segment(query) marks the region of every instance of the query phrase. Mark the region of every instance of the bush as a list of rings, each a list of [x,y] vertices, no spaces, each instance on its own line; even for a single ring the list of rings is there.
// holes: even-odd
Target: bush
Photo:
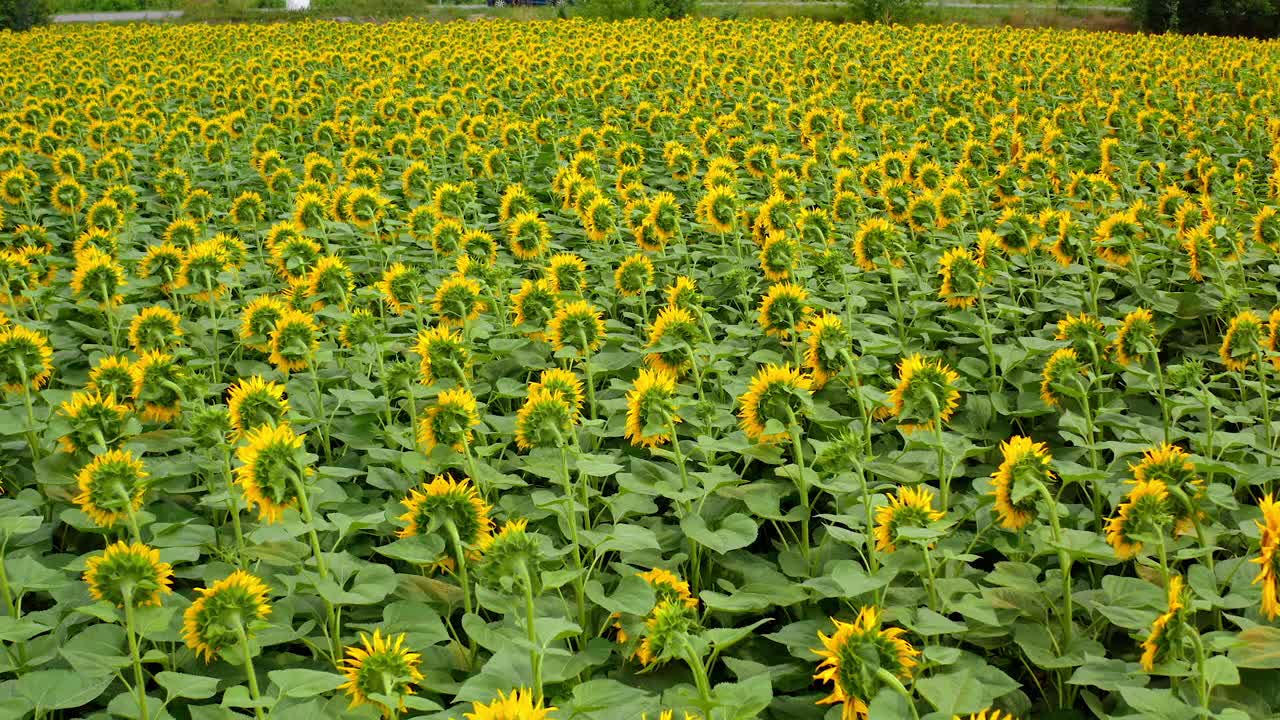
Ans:
[[[639,18],[659,18],[676,19],[687,16],[693,12],[695,5],[695,0],[582,0],[576,13],[583,16],[610,19]]]
[[[850,0],[851,10],[855,19],[873,22],[892,22],[907,19],[918,11],[922,4],[922,0]]]
[[[0,0],[0,29],[7,29],[17,31],[22,31],[48,22],[48,10],[45,0]]]
[[[1131,0],[1135,18],[1140,27],[1151,32],[1174,32],[1261,37],[1274,37],[1280,34],[1280,0]]]

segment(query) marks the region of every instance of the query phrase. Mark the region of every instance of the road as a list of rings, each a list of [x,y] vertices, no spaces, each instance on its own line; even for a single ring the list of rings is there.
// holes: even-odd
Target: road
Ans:
[[[87,23],[156,21],[182,18],[182,10],[150,10],[145,11],[91,12],[58,14],[51,17],[54,23]],[[962,0],[944,0],[940,3],[925,0],[927,5],[963,9],[1025,9],[1055,9],[1052,4],[966,2]],[[846,3],[837,1],[809,0],[802,2],[769,2],[746,0],[741,2],[706,1],[698,3],[702,6],[765,6],[788,5],[802,6],[841,5]],[[1126,6],[1100,5],[1079,5],[1068,3],[1066,7],[1072,10],[1126,13],[1131,10]],[[483,4],[447,4],[439,7],[467,10],[484,10],[487,6]]]

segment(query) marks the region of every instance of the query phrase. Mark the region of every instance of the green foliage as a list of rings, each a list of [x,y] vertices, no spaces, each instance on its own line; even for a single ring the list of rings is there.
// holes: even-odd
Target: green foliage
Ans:
[[[46,0],[0,0],[0,29],[22,31],[48,23],[48,9]]]
[[[1172,31],[1195,34],[1235,35],[1257,37],[1274,37],[1280,34],[1280,3],[1275,0],[1131,0],[1136,22],[1144,29],[1154,32]]]
[[[850,9],[854,19],[871,22],[898,22],[910,19],[916,15],[924,4],[924,0],[849,0]]]
[[[574,8],[573,13],[580,16],[614,20],[630,18],[653,18],[678,19],[692,14],[696,5],[696,0],[581,0]]]

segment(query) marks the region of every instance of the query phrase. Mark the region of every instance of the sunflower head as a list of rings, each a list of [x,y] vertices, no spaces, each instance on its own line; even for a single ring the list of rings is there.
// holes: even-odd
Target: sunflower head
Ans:
[[[1124,501],[1119,504],[1116,515],[1109,520],[1106,527],[1107,540],[1120,559],[1129,559],[1142,551],[1143,543],[1137,536],[1160,535],[1174,522],[1177,510],[1164,482],[1157,479],[1134,482]]]
[[[614,274],[615,286],[620,294],[624,296],[638,296],[652,287],[654,278],[654,266],[647,256],[638,253],[627,257],[618,266]]]
[[[282,518],[285,510],[297,503],[299,493],[313,472],[309,466],[312,458],[304,448],[305,435],[297,435],[288,423],[261,425],[253,428],[245,435],[244,443],[237,451],[237,457],[241,464],[235,471],[236,482],[240,485],[250,509],[256,506],[262,522],[275,523]]]
[[[268,381],[259,375],[233,383],[228,392],[228,401],[229,419],[237,437],[260,425],[274,425],[283,422],[289,410],[289,404],[285,396],[285,387],[280,384]]]
[[[875,516],[876,524],[874,531],[876,539],[876,549],[885,552],[893,552],[900,541],[899,531],[903,528],[923,528],[945,517],[945,512],[933,509],[933,493],[927,488],[899,487],[896,495],[888,497],[888,503],[877,508]]]
[[[655,447],[671,440],[670,427],[679,422],[675,377],[667,371],[642,369],[627,396],[626,436],[635,446]]]
[[[276,321],[270,335],[270,361],[282,372],[287,373],[307,368],[311,361],[311,357],[319,343],[319,329],[313,316],[290,307],[284,311]]]
[[[1097,319],[1083,312],[1078,315],[1067,314],[1057,325],[1056,340],[1069,342],[1078,357],[1088,360],[1100,359],[1100,354],[1106,351],[1106,334],[1104,325]]]
[[[234,265],[226,244],[215,238],[194,244],[186,253],[175,284],[177,288],[193,288],[196,301],[207,301],[220,297],[226,289],[220,278],[221,274],[233,270]]]
[[[126,450],[111,450],[97,456],[78,472],[76,479],[79,492],[73,500],[99,527],[112,528],[133,511],[141,508],[148,475],[141,460]]]
[[[421,331],[418,335],[414,350],[421,358],[419,369],[419,381],[425,385],[431,385],[444,380],[451,380],[458,383],[464,383],[470,371],[471,357],[470,352],[460,331],[442,325]]]
[[[642,639],[635,653],[636,658],[645,668],[658,666],[673,658],[677,657],[688,636],[698,631],[698,622],[695,610],[681,598],[672,598],[657,603],[649,617],[645,620]]]
[[[759,322],[767,334],[786,339],[804,328],[813,310],[807,303],[809,293],[801,286],[787,282],[772,284],[762,299],[759,308]]]
[[[1262,520],[1255,522],[1260,534],[1259,543],[1259,556],[1249,561],[1260,566],[1252,584],[1261,584],[1261,613],[1271,621],[1280,615],[1280,502],[1275,501],[1273,494],[1267,494],[1259,504]]]
[[[329,304],[344,305],[354,290],[354,280],[351,270],[341,258],[323,254],[315,263],[306,277],[306,287],[308,295],[313,300],[313,306]]]
[[[1252,366],[1264,352],[1268,340],[1266,327],[1262,319],[1251,310],[1246,310],[1233,317],[1223,337],[1219,350],[1219,356],[1228,370],[1240,372]]]
[[[1098,226],[1094,242],[1095,252],[1101,259],[1120,267],[1127,267],[1132,260],[1132,255],[1137,245],[1143,241],[1145,234],[1136,213],[1131,210],[1125,210],[1110,215]]]
[[[1123,320],[1113,344],[1116,360],[1123,365],[1127,365],[1148,354],[1154,353],[1157,347],[1156,329],[1152,312],[1145,308],[1139,308],[1127,314]]]
[[[576,416],[580,413],[585,396],[582,383],[573,371],[559,368],[551,368],[541,371],[538,381],[530,384],[529,390],[531,394],[535,389],[540,388],[552,393],[560,393],[572,406]]]
[[[697,209],[697,218],[713,232],[723,235],[731,234],[735,228],[740,210],[740,200],[736,191],[731,187],[723,185],[715,185],[709,188],[698,204]]]
[[[818,637],[823,647],[812,650],[821,658],[814,679],[831,685],[831,693],[817,704],[843,704],[841,720],[852,720],[866,715],[867,704],[881,689],[883,682],[876,674],[880,668],[901,679],[910,679],[920,653],[904,639],[902,629],[883,627],[876,608],[862,608],[852,624],[832,619],[837,631],[829,636],[819,632]]]
[[[1049,488],[1056,478],[1051,466],[1052,458],[1046,445],[1024,436],[1015,436],[1001,444],[1002,462],[991,477],[995,502],[994,506],[1002,528],[1017,531],[1027,526],[1037,516],[1036,501],[1042,487]]]
[[[1051,355],[1044,367],[1040,389],[1040,396],[1045,403],[1053,407],[1061,407],[1063,395],[1073,395],[1081,391],[1082,387],[1077,381],[1086,374],[1086,367],[1080,360],[1074,348],[1060,348]]]
[[[377,342],[379,329],[378,319],[370,310],[363,308],[356,308],[341,324],[339,331],[339,340],[344,347],[352,349],[359,348]]]
[[[809,323],[806,331],[808,336],[806,341],[805,364],[810,373],[815,388],[820,388],[837,375],[847,366],[851,342],[850,336],[839,316],[825,312]]]
[[[150,351],[167,351],[179,343],[183,333],[179,316],[167,308],[160,306],[152,306],[143,309],[132,319],[129,330],[129,339],[135,353],[140,355]]]
[[[939,298],[944,300],[951,308],[968,308],[978,301],[978,296],[982,289],[984,269],[980,266],[968,249],[963,247],[956,247],[947,251],[939,261],[939,271],[942,281],[939,291]]]
[[[106,601],[117,607],[124,607],[127,603],[135,607],[159,606],[163,595],[171,594],[172,568],[168,563],[161,562],[158,551],[140,543],[117,542],[110,545],[101,553],[86,560],[83,578],[88,586],[90,594],[95,600]]]
[[[272,610],[268,599],[269,589],[260,579],[242,569],[208,587],[195,589],[199,597],[184,611],[184,640],[188,647],[207,662],[211,662],[223,649],[239,644],[242,633],[246,638],[264,623]]]
[[[267,237],[267,246],[275,269],[284,280],[294,281],[307,278],[323,254],[320,244],[311,238],[301,234],[301,228],[291,223],[281,223],[274,227]]]
[[[645,361],[650,367],[668,372],[679,378],[693,363],[693,349],[704,337],[703,330],[690,312],[675,306],[669,306],[662,309],[650,329],[647,343]]]
[[[230,442],[232,431],[229,409],[222,405],[205,405],[188,414],[186,419],[188,433],[198,446],[205,448],[213,448]]]
[[[170,354],[157,351],[149,351],[142,354],[141,358],[129,367],[132,378],[132,397],[135,405],[141,407],[141,414],[144,419],[160,422],[170,422],[179,415],[184,393],[190,385],[190,377],[184,367]]]
[[[880,217],[872,217],[861,224],[854,236],[853,255],[858,266],[865,271],[874,271],[877,266],[877,261],[887,258],[894,259],[902,243],[901,232],[898,227]],[[894,265],[898,262],[895,258]]]
[[[678,308],[691,313],[699,313],[702,308],[702,296],[697,287],[696,281],[688,276],[682,275],[676,277],[675,281],[666,290],[666,302],[669,307]]]
[[[339,668],[346,678],[346,682],[340,687],[350,697],[352,709],[368,702],[377,707],[385,718],[397,717],[406,711],[403,696],[414,694],[413,685],[424,678],[418,668],[422,657],[404,647],[406,635],[384,635],[376,628],[373,635],[360,634],[360,645],[348,646]],[[399,706],[392,708],[370,697],[378,694],[391,698],[401,698]]]
[[[674,195],[666,192],[662,192],[655,195],[650,199],[646,219],[646,225],[655,236],[664,242],[674,237],[679,230],[680,216],[680,206]]]
[[[1188,612],[1185,584],[1181,575],[1175,575],[1170,578],[1167,590],[1167,610],[1154,621],[1146,638],[1142,644],[1143,651],[1140,661],[1144,670],[1151,672],[1156,665],[1180,654],[1181,646],[1189,628],[1185,618]]]
[[[242,313],[239,335],[245,345],[260,352],[270,353],[270,337],[275,328],[276,324],[289,308],[274,296],[265,294],[256,297],[247,304]]]
[[[533,692],[527,689],[517,689],[508,694],[499,691],[497,698],[487,703],[476,702],[472,703],[472,712],[464,714],[465,720],[548,720],[550,713],[556,711],[557,707],[545,707],[541,700],[535,700]]]
[[[53,371],[52,349],[45,334],[17,325],[0,325],[0,382],[6,392],[15,393],[39,389],[47,383]]]
[[[898,366],[898,383],[890,393],[892,405],[892,415],[898,419],[904,432],[932,429],[934,422],[947,423],[959,406],[960,392],[956,385],[959,375],[940,360],[927,360],[919,353],[903,359]]]
[[[440,393],[420,422],[418,430],[418,438],[425,450],[429,453],[436,445],[447,445],[461,453],[464,449],[464,445],[470,442],[472,437],[472,428],[480,424],[476,401],[470,391],[464,388],[451,388]]]
[[[797,418],[805,414],[811,401],[811,381],[797,369],[786,366],[767,365],[754,375],[746,391],[739,399],[740,426],[749,438],[758,443],[772,443],[788,437],[791,426]]]
[[[133,388],[132,364],[126,356],[105,356],[95,363],[91,368],[86,390],[104,395],[112,395],[118,398],[125,398],[131,396]],[[0,327],[0,338],[3,338],[3,329]],[[4,355],[0,353],[0,363]],[[0,342],[0,349],[4,344]]]
[[[536,596],[540,589],[540,576],[538,569],[545,556],[537,536],[529,532],[526,519],[517,519],[508,521],[492,536],[483,549],[483,556],[478,568],[480,579],[489,586],[509,590],[523,588],[526,576],[534,586],[532,590]],[[527,568],[528,575],[523,574]]]
[[[548,334],[552,345],[556,351],[571,350],[573,355],[580,357],[586,356],[600,348],[606,338],[606,330],[602,314],[588,302],[580,300],[560,304],[548,325]]]
[[[511,297],[514,313],[513,326],[528,329],[532,337],[539,339],[544,335],[547,325],[554,315],[557,303],[556,294],[550,281],[545,278],[523,280],[519,290]]]
[[[433,309],[439,317],[439,323],[448,326],[459,326],[478,317],[487,307],[483,299],[481,286],[475,279],[456,274],[450,276],[443,281],[436,291],[433,303]]]
[[[537,447],[560,447],[570,438],[577,415],[573,401],[562,392],[540,385],[532,385],[529,389],[529,395],[516,415],[516,431],[515,435],[518,447],[522,450],[528,450]]]
[[[563,253],[551,256],[546,270],[546,279],[550,282],[553,292],[580,295],[585,288],[586,278],[586,264],[584,260],[576,255]]]
[[[115,258],[92,247],[87,247],[75,255],[75,267],[71,280],[71,289],[74,296],[81,301],[94,303],[103,308],[111,308],[123,302],[123,296],[120,292],[125,286],[125,273]]]
[[[419,300],[419,279],[416,272],[403,263],[397,262],[390,266],[383,274],[377,285],[384,301],[395,315],[402,315],[411,310],[416,306]]]
[[[551,242],[551,234],[549,226],[535,211],[524,211],[515,215],[508,226],[508,246],[515,257],[521,260],[531,260],[540,256]]]
[[[398,533],[399,537],[404,538],[430,534],[441,534],[448,540],[452,537],[446,530],[451,524],[458,537],[458,541],[468,548],[467,554],[470,560],[479,560],[481,552],[492,539],[493,522],[490,518],[491,507],[481,497],[469,480],[455,481],[441,474],[419,489],[411,490],[409,496],[401,501],[406,511],[399,518],[405,525]],[[433,567],[452,569],[455,562],[450,554],[440,558]]]
[[[758,255],[758,259],[763,273],[766,279],[772,282],[779,282],[789,279],[800,254],[800,245],[792,238],[784,232],[772,232],[766,238]]]
[[[75,392],[70,399],[61,404],[58,411],[69,423],[69,432],[59,440],[63,450],[68,453],[87,452],[94,446],[108,447],[124,435],[130,412],[128,407],[116,401],[114,395],[103,395],[94,391]]]

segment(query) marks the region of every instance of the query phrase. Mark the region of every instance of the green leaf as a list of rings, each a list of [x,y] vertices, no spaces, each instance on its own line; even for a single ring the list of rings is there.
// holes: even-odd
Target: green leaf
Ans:
[[[1184,720],[1195,716],[1195,711],[1191,707],[1182,702],[1169,690],[1153,690],[1145,688],[1129,686],[1123,686],[1118,689],[1127,704],[1149,718],[1166,718],[1170,720]]]
[[[8,615],[2,615],[0,619],[0,641],[11,642],[19,642],[24,641],[48,631],[50,627],[26,618],[14,618]]]
[[[211,697],[216,693],[218,682],[217,678],[206,677],[167,671],[163,671],[156,674],[155,678],[157,683],[167,691],[169,698],[205,699]]]
[[[995,667],[975,662],[931,677],[918,680],[916,686],[921,695],[944,716],[963,715],[980,712],[990,707],[996,698],[1019,688],[1018,683]]]
[[[1237,639],[1240,643],[1233,648],[1228,655],[1238,668],[1262,669],[1280,669],[1280,628],[1265,626],[1256,626],[1240,632]]]
[[[311,697],[335,690],[345,682],[344,676],[333,673],[303,669],[274,670],[268,673],[268,678],[278,687],[281,697],[302,698]]]
[[[1204,664],[1204,676],[1210,687],[1239,685],[1240,681],[1240,676],[1236,666],[1227,656],[1217,655],[1207,659]]]
[[[18,694],[28,699],[36,708],[44,710],[55,710],[76,708],[86,704],[99,697],[114,680],[114,676],[110,675],[88,677],[69,670],[45,670],[26,673],[18,677],[15,688]]]
[[[685,516],[681,521],[681,527],[686,535],[703,546],[721,555],[747,546],[754,542],[757,534],[757,526],[754,520],[742,513],[734,513],[723,519],[718,528],[712,529],[700,515],[693,514]]]

